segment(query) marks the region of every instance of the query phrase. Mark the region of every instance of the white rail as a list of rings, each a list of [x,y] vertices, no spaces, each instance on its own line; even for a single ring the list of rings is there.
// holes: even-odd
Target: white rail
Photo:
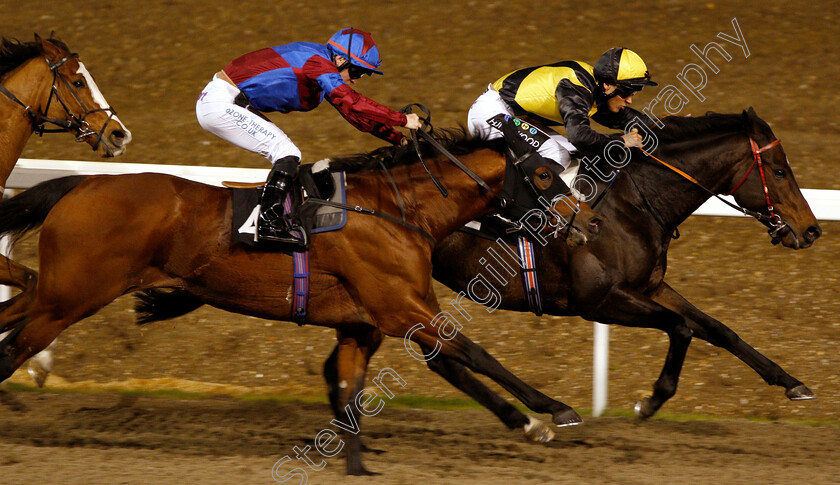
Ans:
[[[256,182],[264,181],[268,173],[268,169],[252,169],[221,167],[169,165],[55,160],[20,159],[7,182],[7,189],[25,189],[45,180],[70,175],[116,174],[154,172],[170,174],[213,185],[221,185],[221,181]],[[594,327],[593,389],[593,416],[600,416],[607,407],[609,326],[595,322]],[[801,189],[817,219],[827,221],[840,221],[840,190]],[[745,216],[715,199],[710,199],[696,211],[693,215],[720,216]]]

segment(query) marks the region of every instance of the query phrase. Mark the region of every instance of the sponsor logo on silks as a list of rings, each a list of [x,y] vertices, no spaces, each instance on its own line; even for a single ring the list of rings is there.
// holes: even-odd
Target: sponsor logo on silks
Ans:
[[[536,148],[540,147],[542,144],[542,142],[535,139],[524,134],[525,133],[520,133],[520,137],[527,143],[533,147]]]

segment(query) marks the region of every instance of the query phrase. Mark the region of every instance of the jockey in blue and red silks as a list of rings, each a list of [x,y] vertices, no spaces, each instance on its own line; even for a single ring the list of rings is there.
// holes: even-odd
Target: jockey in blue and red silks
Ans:
[[[420,128],[420,121],[416,114],[401,114],[354,91],[350,86],[364,75],[383,74],[378,68],[381,62],[378,49],[370,33],[350,28],[337,31],[326,44],[299,42],[257,50],[233,60],[204,88],[196,104],[196,112],[200,125],[208,131],[238,146],[266,157],[273,165],[263,190],[257,232],[259,238],[305,247],[309,244],[295,223],[283,215],[282,204],[298,171],[301,152],[282,130],[260,113],[269,112],[310,111],[326,99],[349,122],[358,129],[395,144],[402,142],[405,136],[393,127]]]

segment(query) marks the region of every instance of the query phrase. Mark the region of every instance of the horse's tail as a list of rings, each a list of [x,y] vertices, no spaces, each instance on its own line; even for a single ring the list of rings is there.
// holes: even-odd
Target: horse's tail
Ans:
[[[161,321],[170,319],[187,314],[202,306],[205,303],[185,290],[177,290],[167,291],[159,289],[149,289],[137,293],[137,300],[135,304],[135,310],[137,317],[136,323],[140,325],[157,321]]]
[[[41,226],[52,208],[68,193],[89,176],[77,175],[53,179],[40,183],[29,189],[7,200],[0,202],[0,236],[12,236],[12,245],[26,233]]]

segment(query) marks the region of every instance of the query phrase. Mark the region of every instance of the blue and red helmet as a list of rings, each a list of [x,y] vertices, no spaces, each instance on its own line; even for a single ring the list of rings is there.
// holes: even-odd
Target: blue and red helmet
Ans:
[[[342,57],[348,60],[350,64],[371,72],[382,75],[384,73],[377,69],[381,62],[378,49],[370,33],[357,29],[351,27],[337,32],[328,40],[327,45],[329,50],[333,55]]]

